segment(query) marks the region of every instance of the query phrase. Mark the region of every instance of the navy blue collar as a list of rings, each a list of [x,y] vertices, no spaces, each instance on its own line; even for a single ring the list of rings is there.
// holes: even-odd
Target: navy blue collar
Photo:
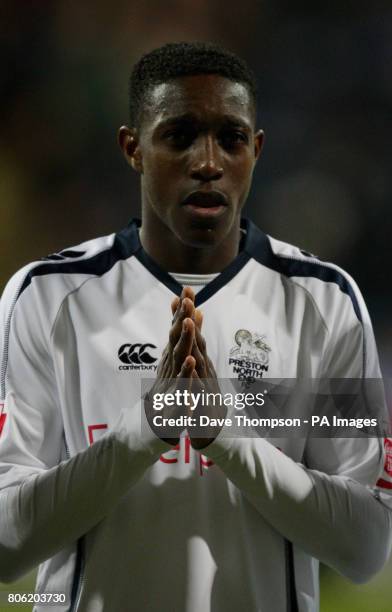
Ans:
[[[241,229],[246,231],[240,245],[240,252],[230,264],[222,270],[220,274],[196,294],[195,305],[198,306],[211,297],[225,285],[242,269],[258,249],[264,244],[267,239],[265,235],[250,221],[245,218],[241,220]],[[135,257],[161,282],[171,290],[175,294],[180,296],[183,286],[179,283],[166,271],[161,268],[147,253],[142,247],[139,236],[139,229],[141,225],[139,220],[133,219],[125,230],[124,230],[117,235],[119,239],[123,238],[126,243],[128,254],[130,248]]]

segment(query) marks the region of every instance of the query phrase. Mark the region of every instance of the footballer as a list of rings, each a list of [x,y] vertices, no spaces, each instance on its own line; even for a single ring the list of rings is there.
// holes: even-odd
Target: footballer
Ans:
[[[152,379],[153,391],[161,391],[178,379],[191,388],[219,389],[219,379],[380,378],[380,371],[374,337],[367,309],[356,284],[345,272],[265,233],[240,214],[250,191],[255,165],[262,151],[264,134],[256,125],[256,88],[253,74],[242,58],[211,44],[173,42],[142,56],[133,69],[130,81],[129,123],[119,129],[118,141],[127,163],[141,178],[141,216],[119,232],[85,242],[22,268],[9,282],[1,299],[0,580],[10,583],[39,564],[36,593],[64,593],[66,601],[55,608],[72,612],[239,612],[315,612],[319,606],[319,561],[357,583],[369,580],[388,560],[391,543],[392,442],[375,438],[226,437],[219,425],[206,438],[180,426],[168,437],[154,427],[140,428],[143,417],[152,422],[148,396],[141,397],[141,378]],[[166,419],[176,414],[176,406],[165,406],[161,413]],[[35,603],[35,612],[46,610],[44,603]]]

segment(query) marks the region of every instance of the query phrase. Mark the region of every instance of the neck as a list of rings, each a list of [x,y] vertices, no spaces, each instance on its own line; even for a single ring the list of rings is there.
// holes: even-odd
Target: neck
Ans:
[[[152,259],[168,272],[206,274],[220,272],[234,260],[239,251],[240,235],[240,221],[239,217],[219,244],[215,244],[201,247],[185,244],[161,221],[157,222],[157,218],[151,219],[148,214],[142,216],[142,226],[140,232],[140,240],[144,249]]]

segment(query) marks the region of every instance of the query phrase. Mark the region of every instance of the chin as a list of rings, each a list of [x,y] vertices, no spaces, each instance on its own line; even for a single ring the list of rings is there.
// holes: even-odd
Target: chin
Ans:
[[[209,248],[217,246],[221,241],[222,238],[212,229],[208,229],[201,231],[195,231],[190,234],[186,236],[181,236],[182,242],[186,245],[193,248]]]
[[[209,248],[218,246],[225,237],[229,231],[229,229],[226,224],[204,223],[202,224],[193,224],[191,227],[185,229],[183,226],[177,234],[182,243],[193,248]]]

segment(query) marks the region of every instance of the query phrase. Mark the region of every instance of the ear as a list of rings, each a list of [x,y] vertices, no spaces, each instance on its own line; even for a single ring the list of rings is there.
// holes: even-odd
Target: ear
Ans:
[[[264,131],[260,129],[255,133],[254,138],[254,147],[255,160],[256,162],[261,153],[264,143],[265,136]]]
[[[138,134],[136,128],[130,128],[127,126],[121,126],[118,131],[117,137],[118,143],[128,164],[138,173],[143,173],[142,156]]]

